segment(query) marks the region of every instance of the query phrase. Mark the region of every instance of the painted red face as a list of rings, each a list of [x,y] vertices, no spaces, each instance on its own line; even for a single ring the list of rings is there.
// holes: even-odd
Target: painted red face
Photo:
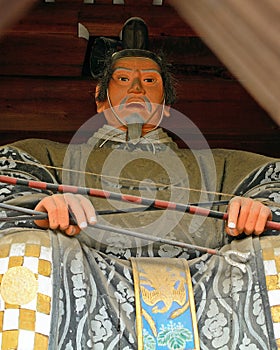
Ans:
[[[114,65],[112,77],[109,83],[108,92],[108,96],[110,100],[111,107],[108,100],[102,102],[98,102],[98,112],[103,112],[109,125],[126,130],[126,124],[130,123],[131,118],[142,120],[144,124],[143,129],[143,134],[153,129],[159,124],[162,113],[164,97],[164,89],[159,67],[157,63],[150,59],[142,57],[126,57],[118,60]]]

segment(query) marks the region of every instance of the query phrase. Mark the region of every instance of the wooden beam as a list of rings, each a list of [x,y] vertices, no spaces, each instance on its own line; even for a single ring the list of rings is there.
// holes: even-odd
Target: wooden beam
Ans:
[[[185,21],[181,19],[173,8],[167,4],[160,6],[153,5],[151,1],[144,3],[142,1],[129,3],[124,5],[113,5],[111,0],[104,3],[96,2],[92,4],[87,4],[80,1],[59,1],[52,3],[48,3],[40,2],[23,18],[7,32],[8,36],[18,33],[32,33],[36,32],[45,33],[57,33],[64,34],[71,33],[73,34],[77,32],[77,26],[80,22],[88,28],[90,35],[97,36],[118,36],[121,29],[126,20],[134,16],[143,18],[146,22],[149,28],[149,32],[150,36],[172,36],[176,37],[193,36],[197,36],[193,30]]]
[[[88,41],[73,34],[47,33],[19,33],[5,38],[0,42],[1,55],[0,53],[0,74],[7,75],[72,76],[81,76],[87,49]],[[204,69],[207,74],[207,66],[210,73],[213,66],[222,68],[223,66],[217,58],[203,43],[199,38],[152,37],[150,41],[150,49],[156,52],[162,52],[166,53],[168,61],[173,64],[176,71],[189,75],[191,70]],[[229,75],[227,70],[223,68],[223,73]],[[201,67],[191,67],[192,65]],[[180,51],[180,55],[176,54]],[[199,74],[196,70],[195,74]]]
[[[117,36],[128,16],[141,15],[151,24],[151,49],[162,49],[169,53],[173,63],[183,63],[188,53],[188,41],[191,37],[177,37],[181,33],[189,33],[184,22],[174,12],[172,17],[172,8],[152,5],[136,6],[86,4],[77,1],[68,3],[63,2],[47,3],[40,3],[16,25],[12,28],[0,42],[0,75],[76,76],[81,76],[88,43],[86,39],[78,37],[78,26],[81,20],[86,24],[90,35],[111,36]],[[171,35],[175,33],[176,37],[161,36],[166,34]],[[179,47],[181,55],[175,55]],[[169,16],[168,21],[165,16]],[[176,58],[180,57],[180,62]],[[211,58],[215,56],[210,54]],[[194,57],[198,57],[197,53]]]
[[[7,132],[13,132],[17,130],[28,131],[70,132],[74,132],[86,121],[92,116],[96,114],[96,109],[94,99],[95,84],[91,80],[69,79],[61,79],[1,78],[0,83],[0,100],[1,130]],[[253,137],[261,133],[264,137],[275,136],[279,133],[278,127],[236,82],[219,81],[187,80],[180,84],[178,101],[173,108],[185,116],[179,120],[171,119],[173,130],[184,128],[184,118],[189,118],[200,128],[203,133],[214,135],[220,138],[229,135],[236,137]]]
[[[78,15],[82,1],[45,3],[41,1],[16,24],[7,31],[6,36],[9,36],[21,34],[29,35],[41,33],[42,34],[66,34],[77,35]]]
[[[81,76],[83,64],[87,46],[87,41],[78,37],[77,31],[78,21],[78,13],[81,5],[81,1],[68,3],[64,2],[46,3],[41,2],[36,6],[16,25],[9,30],[0,42],[0,75],[33,75],[46,76]]]
[[[47,35],[38,33],[33,35],[21,35],[10,38],[5,38],[0,44],[0,75],[27,75],[50,76],[81,76],[84,59],[87,46],[87,41],[74,37],[56,34],[54,35]]]
[[[48,131],[70,131],[77,130],[88,118],[96,113],[94,98],[94,94],[95,88],[91,81],[87,80],[66,79],[22,78],[2,78],[0,81],[0,100],[1,130],[10,131],[22,130],[23,131],[37,131],[41,130]]]

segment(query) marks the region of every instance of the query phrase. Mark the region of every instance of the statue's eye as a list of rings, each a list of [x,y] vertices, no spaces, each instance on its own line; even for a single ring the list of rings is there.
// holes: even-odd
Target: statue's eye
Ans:
[[[128,82],[129,80],[129,78],[127,77],[122,76],[118,77],[118,80],[124,82]]]
[[[155,81],[155,79],[153,78],[146,78],[145,77],[144,82],[149,83],[154,83]]]

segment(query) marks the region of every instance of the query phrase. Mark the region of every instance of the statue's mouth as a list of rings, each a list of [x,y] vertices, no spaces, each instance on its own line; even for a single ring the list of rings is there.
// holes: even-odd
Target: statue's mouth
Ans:
[[[146,110],[147,108],[144,102],[131,102],[127,103],[125,107],[127,108],[125,109],[133,109],[142,110]]]

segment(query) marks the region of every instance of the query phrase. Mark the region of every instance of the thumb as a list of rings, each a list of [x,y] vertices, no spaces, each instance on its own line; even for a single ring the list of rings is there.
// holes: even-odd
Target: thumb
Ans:
[[[34,220],[34,223],[38,226],[44,228],[48,228],[49,226],[49,221],[47,217],[46,219],[38,220]],[[47,214],[47,211],[43,203],[42,202],[41,200],[37,205],[36,204],[35,210],[41,212],[46,212]]]

